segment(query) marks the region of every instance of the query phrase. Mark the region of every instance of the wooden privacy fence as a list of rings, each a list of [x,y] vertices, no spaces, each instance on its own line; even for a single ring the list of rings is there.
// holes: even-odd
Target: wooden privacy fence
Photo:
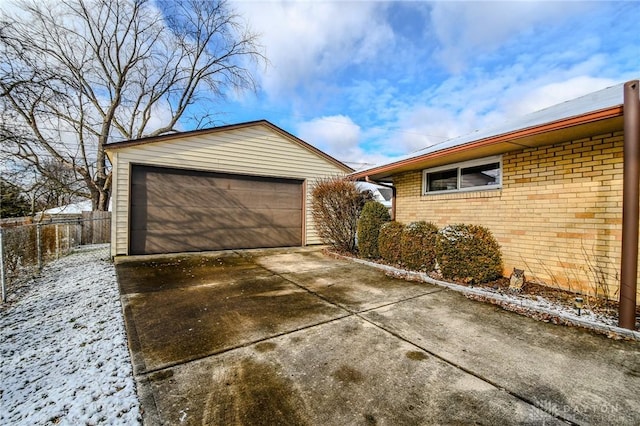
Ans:
[[[92,212],[82,212],[82,224],[81,245],[96,244],[109,243],[111,235],[111,212],[96,211]]]
[[[0,228],[0,278],[2,303],[6,301],[8,288],[21,281],[25,281],[39,272],[45,263],[59,258],[70,253],[73,249],[83,245],[103,244],[110,243],[110,234],[111,216],[110,212],[83,212],[83,214],[44,218],[38,223],[31,223]]]

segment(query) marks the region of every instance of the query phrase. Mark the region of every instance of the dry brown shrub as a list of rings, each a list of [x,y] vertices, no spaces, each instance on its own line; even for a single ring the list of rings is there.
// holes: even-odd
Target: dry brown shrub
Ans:
[[[312,213],[316,229],[324,243],[330,245],[339,252],[353,253],[357,252],[356,242],[357,222],[365,202],[373,198],[370,192],[359,192],[354,181],[343,177],[337,177],[322,178],[315,184],[312,193]]]

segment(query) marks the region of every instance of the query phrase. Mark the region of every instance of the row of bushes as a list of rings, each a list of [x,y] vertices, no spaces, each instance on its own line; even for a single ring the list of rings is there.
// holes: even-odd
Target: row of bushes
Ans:
[[[363,258],[380,259],[392,264],[400,264],[409,269],[430,272],[436,269],[446,278],[471,283],[487,282],[500,277],[502,273],[502,264],[500,248],[492,235],[486,228],[470,225],[452,225],[439,230],[435,225],[423,222],[415,222],[406,226],[390,221],[389,213],[383,205],[372,200],[371,194],[367,192],[360,192],[353,181],[336,176],[320,180],[316,183],[312,192],[312,211],[317,231],[324,242],[331,245],[334,250],[343,253],[359,253]]]
[[[408,269],[426,272],[438,270],[444,278],[469,283],[480,283],[494,280],[502,276],[503,267],[500,246],[487,228],[481,226],[460,224],[447,226],[439,230],[436,225],[424,221],[411,223],[407,225],[391,221],[386,208],[381,204],[371,200],[364,205],[358,224],[357,232],[359,253],[362,258],[381,259],[392,264],[399,264]]]

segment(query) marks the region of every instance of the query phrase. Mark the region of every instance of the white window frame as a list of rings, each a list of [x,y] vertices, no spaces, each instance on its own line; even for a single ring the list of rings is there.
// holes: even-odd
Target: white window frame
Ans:
[[[484,158],[440,166],[423,170],[422,179],[422,195],[432,195],[453,193],[479,191],[502,189],[502,174],[503,170],[502,155],[497,156],[485,157]],[[494,185],[486,185],[463,188],[460,188],[461,180],[461,170],[465,168],[481,166],[482,165],[490,164],[493,163],[499,163],[498,183]],[[428,174],[453,169],[457,169],[457,189],[436,191],[428,191]]]

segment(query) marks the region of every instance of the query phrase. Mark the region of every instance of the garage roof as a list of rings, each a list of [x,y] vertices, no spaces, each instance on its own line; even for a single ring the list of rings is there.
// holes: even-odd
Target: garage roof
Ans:
[[[619,84],[521,117],[505,121],[499,125],[448,140],[428,147],[397,159],[389,163],[362,170],[352,174],[354,178],[370,178],[378,180],[387,180],[396,173],[508,152],[512,150],[551,144],[559,141],[582,138],[594,131],[607,132],[622,129],[623,84]]]
[[[352,172],[355,170],[350,167],[317,148],[266,120],[259,120],[249,122],[220,126],[212,128],[200,129],[190,131],[173,133],[118,142],[108,144],[105,148],[107,154],[111,151],[147,144],[190,136],[195,136],[222,132],[254,126],[265,126],[295,143],[322,157],[341,168],[346,172]]]

